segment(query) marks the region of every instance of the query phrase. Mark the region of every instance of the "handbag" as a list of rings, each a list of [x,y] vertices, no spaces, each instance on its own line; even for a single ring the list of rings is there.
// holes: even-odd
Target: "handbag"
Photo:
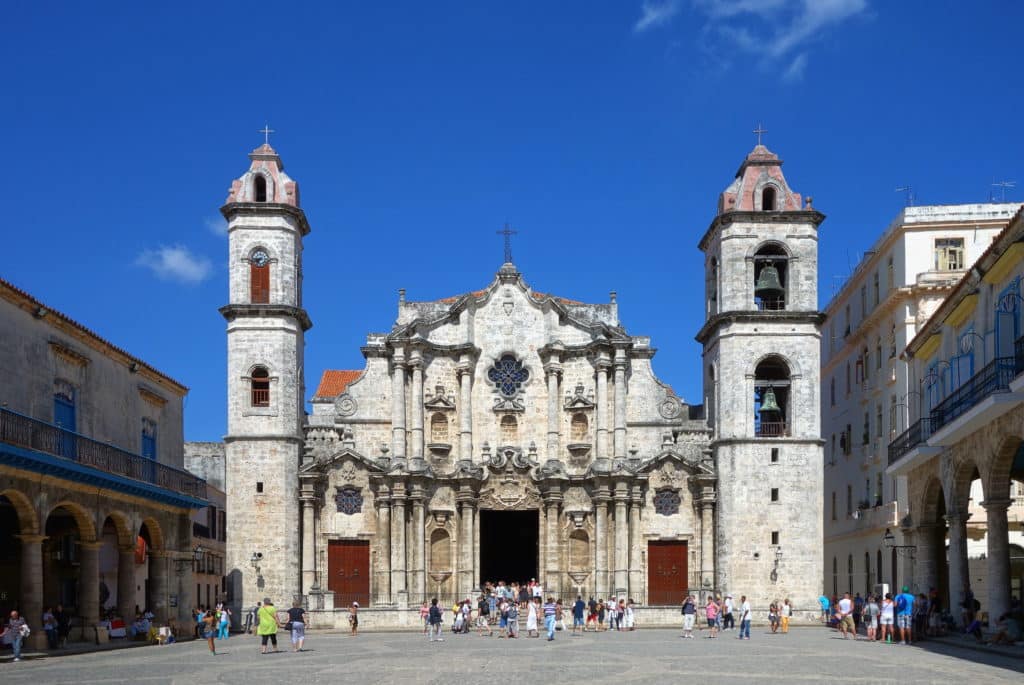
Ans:
[[[289,621],[284,624],[284,630],[291,632],[293,629],[293,622],[289,620]]]
[[[27,638],[31,634],[31,630],[27,624],[23,624],[21,627],[21,634],[22,638]]]

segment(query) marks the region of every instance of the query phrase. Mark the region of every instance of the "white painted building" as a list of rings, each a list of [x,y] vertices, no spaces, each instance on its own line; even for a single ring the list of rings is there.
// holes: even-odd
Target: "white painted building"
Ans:
[[[899,358],[907,344],[1021,205],[1013,203],[907,207],[890,223],[827,306],[821,348],[822,435],[825,441],[824,500],[825,594],[834,595],[847,591],[865,594],[881,582],[893,587],[910,579],[909,556],[886,548],[882,540],[887,528],[894,532],[897,544],[902,544],[899,521],[906,513],[906,489],[899,478],[885,476],[888,444],[908,427],[908,413],[916,416],[921,390],[908,383],[907,364]]]

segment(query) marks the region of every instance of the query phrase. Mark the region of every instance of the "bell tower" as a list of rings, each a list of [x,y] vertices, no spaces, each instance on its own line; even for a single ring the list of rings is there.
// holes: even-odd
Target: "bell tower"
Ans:
[[[817,261],[818,227],[825,217],[789,187],[782,172],[782,160],[759,142],[742,162],[731,185],[720,196],[717,213],[700,242],[706,264],[706,322],[696,337],[703,346],[705,402],[718,474],[716,586],[735,595],[746,594],[755,608],[766,608],[772,600],[788,597],[795,608],[813,613],[821,589],[823,485],[819,387],[821,314],[817,308]]]
[[[227,434],[225,438],[227,540],[226,574],[236,613],[267,596],[284,608],[300,593],[300,529],[297,475],[303,442],[304,402],[304,334],[312,325],[302,303],[302,266],[303,238],[311,231],[300,205],[298,185],[286,175],[280,157],[267,142],[250,153],[250,169],[233,183],[221,212],[228,222],[229,254],[229,303],[219,310],[227,322]]]

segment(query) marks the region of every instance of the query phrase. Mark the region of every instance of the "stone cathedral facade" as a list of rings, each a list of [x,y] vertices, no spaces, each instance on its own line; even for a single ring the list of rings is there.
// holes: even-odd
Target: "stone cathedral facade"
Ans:
[[[676,606],[686,592],[726,591],[751,596],[756,608],[788,596],[797,608],[813,612],[821,581],[821,445],[818,428],[817,226],[823,218],[786,185],[778,158],[760,144],[745,160],[702,241],[707,276],[706,323],[697,336],[704,347],[704,404],[690,406],[653,373],[651,339],[627,332],[613,292],[607,303],[587,304],[535,290],[509,257],[484,288],[441,300],[413,301],[401,290],[392,330],[367,335],[362,370],[325,370],[305,414],[304,333],[312,324],[302,305],[302,249],[309,227],[299,202],[298,188],[269,144],[252,152],[250,169],[233,184],[223,212],[229,223],[231,302],[220,310],[228,321],[228,434],[225,440],[230,600],[241,609],[269,594],[279,606],[301,596],[323,625],[341,624],[341,610],[357,600],[370,624],[402,624],[422,600],[436,596],[447,602],[477,595],[484,582],[540,580],[548,594],[632,598],[644,607]]]

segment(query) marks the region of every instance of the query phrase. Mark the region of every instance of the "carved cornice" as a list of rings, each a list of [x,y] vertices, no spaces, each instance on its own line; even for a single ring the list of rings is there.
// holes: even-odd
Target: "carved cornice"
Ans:
[[[706,250],[707,244],[714,232],[735,222],[743,222],[763,224],[777,224],[782,223],[801,224],[811,223],[816,228],[825,220],[825,215],[818,211],[812,210],[766,211],[735,210],[721,213],[714,218],[698,244],[699,249]]]
[[[281,304],[230,304],[222,307],[218,310],[227,321],[231,322],[240,317],[288,317],[294,319],[301,326],[303,331],[307,331],[313,326],[312,322],[306,311],[302,308]]]
[[[63,361],[74,366],[85,367],[91,362],[88,357],[78,352],[60,341],[52,340],[48,342],[54,355]]]
[[[310,227],[303,210],[292,205],[279,203],[231,202],[221,207],[221,214],[229,221],[235,216],[258,217],[279,214],[285,214],[297,220],[300,233],[303,237],[310,232]]]
[[[694,338],[703,345],[715,329],[726,323],[809,323],[819,327],[824,321],[824,313],[817,311],[785,311],[738,310],[719,313],[709,318]]]

